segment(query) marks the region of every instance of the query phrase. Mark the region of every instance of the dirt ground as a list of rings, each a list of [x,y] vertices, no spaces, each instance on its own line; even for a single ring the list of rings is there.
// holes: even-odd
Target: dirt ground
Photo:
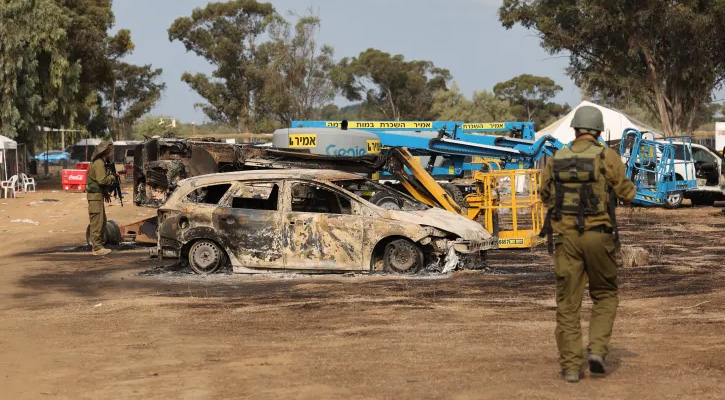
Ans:
[[[85,194],[60,192],[58,182],[41,182],[39,191],[0,201],[0,397],[10,399],[61,398],[73,399],[224,398],[376,399],[581,398],[684,399],[724,398],[725,361],[725,217],[718,208],[683,208],[676,210],[621,209],[619,215],[625,244],[644,246],[650,253],[651,265],[621,270],[621,302],[609,359],[612,372],[604,379],[587,378],[575,385],[559,380],[554,332],[553,271],[546,249],[492,252],[489,259],[494,271],[408,278],[352,275],[322,276],[195,276],[180,272],[138,274],[158,266],[142,248],[120,247],[108,257],[95,258],[82,248],[87,220]],[[154,214],[154,210],[125,205],[108,207],[109,218],[128,223]],[[585,326],[591,304],[586,300],[584,308]],[[10,222],[24,218],[39,223]]]

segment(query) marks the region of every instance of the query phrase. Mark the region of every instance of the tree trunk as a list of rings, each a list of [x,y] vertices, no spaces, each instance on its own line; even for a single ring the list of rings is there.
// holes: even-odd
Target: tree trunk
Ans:
[[[240,114],[241,127],[237,126],[237,130],[241,133],[249,133],[249,128],[248,130],[249,122],[249,115],[248,111],[249,107],[247,106],[242,106],[240,112],[241,116]]]
[[[665,136],[673,136],[674,134],[667,110],[665,96],[659,80],[658,73],[652,55],[645,46],[641,46],[641,49],[645,57],[648,69],[649,75],[657,106],[661,120]]]
[[[700,105],[699,102],[696,101],[694,105],[692,107],[689,113],[689,117],[688,119],[686,133],[691,134],[694,130],[694,125],[695,119],[697,116],[697,111]]]
[[[117,127],[116,116],[114,112],[115,108],[115,102],[116,84],[115,77],[114,77],[112,93],[111,104],[111,114],[112,122],[111,137],[112,141],[115,141],[114,135],[117,135]]]
[[[390,104],[393,115],[393,120],[398,121],[400,120],[400,116],[396,107],[394,101],[391,90],[387,88],[385,88],[388,93]]]

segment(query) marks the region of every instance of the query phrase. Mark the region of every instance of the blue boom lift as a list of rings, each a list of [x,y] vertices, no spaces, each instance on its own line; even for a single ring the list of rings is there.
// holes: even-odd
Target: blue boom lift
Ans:
[[[436,178],[446,180],[469,177],[473,171],[480,171],[486,163],[485,159],[495,159],[502,169],[531,169],[544,154],[549,156],[564,146],[552,136],[546,136],[535,141],[533,122],[465,123],[457,121],[293,121],[291,127],[320,128],[344,128],[368,131],[376,134],[380,139],[383,149],[394,147],[406,147],[414,156],[429,157],[427,162],[421,158],[421,163],[426,165],[428,172]],[[350,151],[351,149],[329,148],[330,155]]]
[[[300,128],[312,131],[319,129],[349,129],[350,133],[364,131],[374,134],[380,139],[376,147],[368,141],[367,152],[382,152],[400,162],[389,164],[384,170],[373,175],[374,179],[393,181],[388,183],[406,190],[421,201],[442,206],[450,211],[458,212],[480,222],[500,238],[499,245],[503,248],[529,248],[538,244],[537,234],[543,222],[543,208],[538,193],[541,172],[532,168],[543,155],[551,155],[564,145],[550,135],[535,141],[534,124],[530,122],[466,123],[455,121],[292,121],[290,132]],[[327,155],[346,156],[359,156],[363,153],[359,147],[346,148],[332,143],[324,149]],[[429,187],[440,187],[445,201],[425,195]],[[520,183],[522,192],[512,189]],[[345,130],[338,130],[338,134],[345,135]],[[388,205],[375,202],[384,208]],[[413,181],[422,183],[416,186]]]
[[[633,181],[637,188],[637,193],[633,203],[645,206],[664,206],[668,208],[677,208],[681,203],[685,191],[697,187],[696,176],[691,176],[690,171],[694,171],[694,163],[691,146],[691,136],[685,136],[669,138],[665,141],[655,139],[654,135],[649,132],[641,132],[633,128],[627,128],[623,133],[620,145],[620,154],[625,160],[627,177]],[[685,154],[680,157],[675,156],[676,149],[675,140],[681,142]],[[685,168],[678,168],[685,173],[678,181],[675,169],[680,164]]]

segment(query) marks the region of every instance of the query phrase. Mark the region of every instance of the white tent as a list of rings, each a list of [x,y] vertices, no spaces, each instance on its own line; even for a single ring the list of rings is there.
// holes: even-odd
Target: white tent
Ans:
[[[99,145],[102,141],[101,139],[95,138],[88,138],[86,139],[82,139],[78,141],[75,145],[80,146],[84,146],[88,145],[89,146],[95,146]]]
[[[4,136],[0,135],[0,163],[2,167],[2,180],[8,180],[8,177],[13,175],[17,172],[18,168],[17,142],[11,139]],[[11,154],[10,166],[8,166],[8,154],[9,150]],[[14,163],[14,173],[8,174],[8,169],[13,167]],[[13,173],[13,170],[9,171]]]
[[[620,112],[586,101],[585,100],[565,116],[552,124],[540,130],[536,134],[537,139],[544,135],[549,135],[553,136],[563,143],[569,143],[575,139],[574,129],[570,127],[571,122],[575,112],[579,108],[583,106],[592,106],[598,108],[602,112],[604,120],[604,130],[601,136],[604,141],[608,142],[621,140],[623,131],[628,128],[634,128],[643,131],[649,131],[660,137],[664,136],[661,133],[646,125]]]

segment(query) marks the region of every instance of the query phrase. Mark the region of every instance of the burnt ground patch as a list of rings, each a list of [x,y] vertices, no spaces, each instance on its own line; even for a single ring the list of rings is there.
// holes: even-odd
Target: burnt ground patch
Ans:
[[[379,299],[392,296],[402,297],[397,303],[424,307],[436,301],[465,299],[482,300],[494,298],[551,299],[555,281],[553,263],[544,245],[532,250],[492,251],[488,258],[490,269],[486,271],[470,271],[462,275],[442,276],[434,274],[426,276],[360,275],[279,275],[250,276],[225,273],[209,277],[197,276],[180,264],[161,266],[157,261],[149,259],[143,247],[123,245],[109,256],[100,258],[81,254],[87,247],[55,247],[35,252],[17,253],[13,257],[31,257],[36,260],[51,263],[54,267],[42,268],[23,277],[20,282],[23,292],[15,294],[15,298],[30,298],[48,291],[64,291],[83,297],[103,298],[105,291],[116,290],[162,297],[223,299],[232,304],[277,304],[293,302],[321,302],[347,297]],[[692,210],[637,210],[620,210],[620,225],[623,244],[643,247],[650,252],[650,266],[620,270],[620,283],[629,297],[665,297],[709,293],[725,284],[721,271],[722,257],[725,253],[718,230],[725,229],[725,222],[713,221],[711,216],[705,213],[693,214]]]
[[[91,256],[92,247],[89,245],[83,245],[81,246],[58,246],[32,251],[20,252],[11,254],[10,257],[29,257],[46,256],[50,257],[54,255],[59,255],[71,253],[85,253],[89,256]],[[145,249],[148,249],[148,245],[133,243],[123,243],[116,245],[106,245],[106,247],[116,252],[122,252]],[[42,260],[48,258],[40,258]],[[104,256],[106,257],[113,257],[112,256]]]

